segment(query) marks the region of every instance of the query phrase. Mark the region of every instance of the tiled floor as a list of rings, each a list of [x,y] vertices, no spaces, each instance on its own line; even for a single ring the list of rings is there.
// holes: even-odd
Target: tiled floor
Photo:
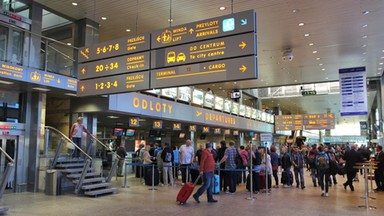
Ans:
[[[367,210],[356,207],[365,204],[365,200],[359,197],[364,196],[364,181],[356,182],[356,192],[345,191],[341,184],[346,180],[338,176],[339,184],[330,188],[329,197],[320,197],[321,192],[319,188],[314,188],[309,178],[310,174],[306,173],[307,182],[304,191],[295,187],[273,189],[272,194],[257,194],[254,200],[247,200],[251,195],[245,191],[245,185],[241,185],[235,195],[221,194],[214,197],[220,201],[216,203],[207,203],[205,194],[200,198],[201,204],[195,203],[192,198],[184,205],[179,205],[175,202],[175,198],[181,186],[158,187],[155,191],[149,190],[149,187],[141,184],[139,179],[129,176],[128,181],[129,188],[121,188],[124,178],[113,179],[113,183],[120,188],[117,194],[95,198],[81,197],[70,194],[58,196],[48,196],[43,193],[8,194],[4,196],[4,202],[9,208],[7,215],[23,216],[52,215],[56,216],[89,215],[99,216],[140,215],[150,216],[157,215],[194,215],[199,216],[203,215],[244,216],[250,215],[303,216],[314,216],[343,215],[347,216],[360,215],[384,215],[384,192],[369,195],[378,199],[370,201],[370,205],[376,206],[377,210]]]

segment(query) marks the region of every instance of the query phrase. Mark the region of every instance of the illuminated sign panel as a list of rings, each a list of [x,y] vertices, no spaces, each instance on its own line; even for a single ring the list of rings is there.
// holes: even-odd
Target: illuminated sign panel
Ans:
[[[205,41],[197,43],[194,43],[166,48],[154,50],[152,51],[151,66],[153,68],[159,68],[172,66],[184,64],[188,64],[200,62],[209,61],[226,58],[230,58],[251,55],[256,55],[256,46],[255,39],[256,35],[253,33],[249,33],[245,34]]]
[[[84,96],[97,95],[118,93],[130,91],[134,91],[143,90],[149,89],[149,71],[144,71],[146,72],[141,72],[118,75],[110,77],[96,78],[97,79],[85,80],[79,81],[78,85],[78,89],[77,96]]]
[[[139,118],[137,117],[133,117],[129,118],[129,126],[132,127],[139,127],[140,125]]]
[[[152,37],[151,44],[152,49],[186,43],[226,36],[249,32],[255,32],[256,28],[256,15],[253,10],[250,10],[242,12],[215,18],[204,20],[177,26],[170,28],[166,28],[152,33]]]
[[[99,77],[115,75],[145,70],[149,70],[149,56],[150,56],[149,52],[143,52],[141,53],[135,54],[118,57],[97,61],[85,63],[83,64],[79,64],[78,69],[78,77],[80,80]]]
[[[210,128],[208,127],[203,127],[202,129],[202,133],[209,133],[210,132]]]
[[[214,134],[219,135],[221,134],[221,128],[214,128]]]
[[[173,130],[176,131],[181,131],[181,123],[173,123]]]
[[[196,125],[190,125],[189,128],[189,132],[196,132]]]
[[[256,57],[250,56],[251,57],[246,57],[202,63],[168,68],[165,69],[151,70],[151,88],[161,88],[174,86],[191,85],[197,84],[219,82],[231,80],[236,80],[253,79],[257,78],[257,68]]]
[[[335,125],[335,121],[334,114],[332,113],[326,113],[322,114],[315,114],[293,115],[279,115],[275,116],[275,130],[302,130],[303,128],[306,130],[311,130],[330,129],[334,129]]]
[[[153,122],[153,129],[162,129],[162,120],[156,120],[154,121]]]
[[[122,38],[115,40],[105,42],[81,48],[78,52],[78,62],[84,62],[96,60],[111,57],[139,52],[146,51],[150,49],[150,36],[148,32],[147,34],[143,34],[129,37]]]

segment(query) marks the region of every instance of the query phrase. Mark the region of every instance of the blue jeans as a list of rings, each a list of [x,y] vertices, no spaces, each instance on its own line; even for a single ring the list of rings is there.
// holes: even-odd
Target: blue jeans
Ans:
[[[319,183],[321,187],[321,188],[323,192],[325,188],[325,193],[328,193],[329,185],[329,178],[330,176],[329,169],[325,169],[327,170],[318,170],[318,175]]]
[[[297,186],[305,187],[303,186],[305,186],[304,181],[304,168],[294,168],[295,179],[296,181]],[[299,182],[299,178],[300,176],[300,180]]]
[[[208,201],[214,200],[213,199],[213,193],[212,193],[214,185],[213,183],[214,177],[214,173],[208,172],[204,172],[203,175],[203,184],[197,191],[194,195],[194,196],[198,198],[199,197],[205,192],[203,191],[207,191],[207,197]]]

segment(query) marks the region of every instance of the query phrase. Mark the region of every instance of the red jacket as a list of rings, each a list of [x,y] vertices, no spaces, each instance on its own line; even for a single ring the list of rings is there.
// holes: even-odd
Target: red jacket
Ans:
[[[205,149],[202,152],[202,154],[200,164],[200,172],[214,172],[215,167],[215,163],[213,155],[209,150]]]

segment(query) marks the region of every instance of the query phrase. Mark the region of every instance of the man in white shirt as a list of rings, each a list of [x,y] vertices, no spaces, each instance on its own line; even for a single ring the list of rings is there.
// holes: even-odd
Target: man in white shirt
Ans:
[[[80,148],[81,148],[82,136],[83,132],[87,133],[89,136],[93,137],[93,136],[86,128],[83,124],[83,117],[78,117],[77,122],[73,124],[70,130],[70,139]],[[80,157],[80,150],[76,148],[74,148],[73,157],[76,158]]]
[[[181,165],[182,181],[182,185],[184,185],[186,183],[187,179],[187,169],[190,170],[189,168],[191,165],[193,161],[194,157],[194,149],[192,145],[192,143],[190,139],[186,139],[186,144],[182,145],[179,149],[179,164]]]

